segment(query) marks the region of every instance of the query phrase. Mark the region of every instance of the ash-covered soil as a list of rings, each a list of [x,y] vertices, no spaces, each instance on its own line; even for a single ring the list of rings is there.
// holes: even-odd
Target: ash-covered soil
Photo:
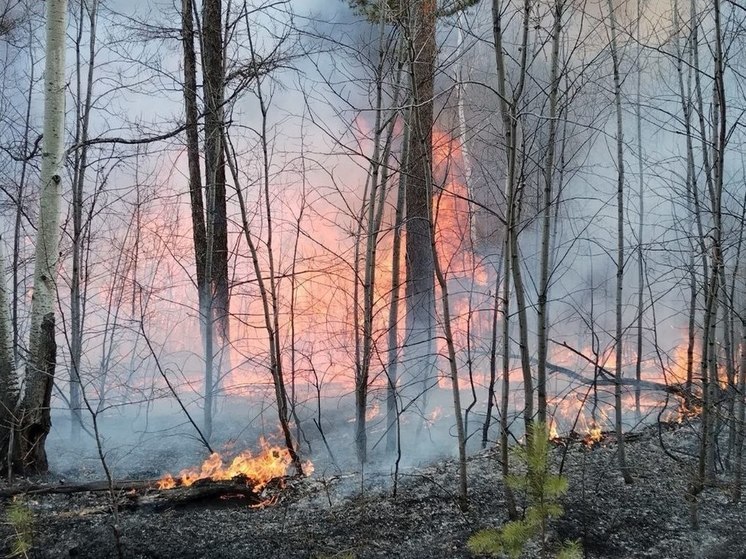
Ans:
[[[118,524],[123,556],[135,558],[449,558],[474,557],[466,548],[467,537],[479,528],[500,526],[506,519],[503,489],[495,451],[487,451],[471,457],[468,465],[470,498],[468,511],[461,512],[454,498],[457,482],[457,464],[447,461],[401,472],[395,497],[390,474],[337,474],[318,472],[308,479],[290,482],[275,505],[256,510],[229,500],[156,510],[148,506],[133,506],[133,499],[122,493]],[[552,523],[553,539],[581,539],[587,558],[746,558],[746,504],[732,505],[727,487],[705,489],[697,499],[698,531],[690,528],[692,508],[686,498],[697,440],[693,429],[662,430],[661,438],[668,453],[661,447],[657,427],[650,427],[626,448],[635,483],[626,486],[616,468],[615,444],[589,449],[577,443],[552,450],[557,468],[561,463],[570,483],[564,517]],[[23,496],[24,506],[34,512],[29,557],[46,558],[74,557],[87,558],[118,557],[109,498],[106,494],[81,493],[70,495]],[[9,554],[15,528],[5,520],[0,528],[3,558]],[[537,550],[528,550],[525,557],[538,557]]]

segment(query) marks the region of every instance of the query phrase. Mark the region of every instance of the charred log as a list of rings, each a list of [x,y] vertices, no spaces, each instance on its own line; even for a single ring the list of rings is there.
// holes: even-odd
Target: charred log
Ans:
[[[0,500],[10,499],[20,496],[34,496],[58,494],[103,493],[110,492],[119,494],[124,500],[122,505],[128,508],[144,507],[160,510],[195,504],[223,504],[228,501],[237,504],[255,506],[276,502],[282,490],[287,487],[288,478],[275,478],[259,489],[254,481],[241,475],[229,480],[199,480],[189,486],[181,485],[167,489],[158,489],[159,480],[123,480],[110,483],[106,480],[77,484],[69,484],[62,482],[54,484],[32,483],[20,484],[0,490]]]

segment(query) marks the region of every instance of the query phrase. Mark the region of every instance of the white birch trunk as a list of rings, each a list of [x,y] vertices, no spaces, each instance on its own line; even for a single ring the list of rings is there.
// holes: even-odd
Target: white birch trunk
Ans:
[[[64,77],[67,0],[46,0],[46,37],[45,94],[40,206],[37,233],[28,364],[26,374],[26,384],[20,421],[20,443],[23,460],[19,467],[26,471],[45,471],[47,467],[44,443],[50,427],[49,414],[49,401],[52,389],[56,348],[54,344],[54,311],[56,292],[55,280],[58,255],[59,229],[59,195],[64,152],[63,147],[65,104],[65,81]]]
[[[67,0],[48,0],[46,33],[47,37],[45,75],[45,93],[43,143],[41,178],[42,187],[40,199],[39,220],[37,226],[36,258],[34,272],[34,290],[32,300],[31,333],[30,344],[32,360],[35,355],[34,351],[40,342],[39,338],[42,318],[54,312],[56,268],[58,257],[59,227],[59,196],[64,153],[63,138],[64,133],[65,91],[64,69],[65,63],[65,39]]]

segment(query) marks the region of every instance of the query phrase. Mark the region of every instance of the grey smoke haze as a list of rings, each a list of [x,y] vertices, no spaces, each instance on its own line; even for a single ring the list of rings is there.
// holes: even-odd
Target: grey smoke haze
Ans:
[[[313,420],[318,412],[314,382],[322,383],[321,423],[338,461],[353,465],[351,437],[353,358],[349,286],[355,216],[360,207],[368,163],[360,153],[371,146],[361,133],[372,126],[370,62],[375,60],[374,29],[337,0],[297,0],[258,16],[257,33],[265,47],[288,26],[291,11],[300,30],[286,43],[293,59],[264,83],[271,98],[272,179],[280,274],[290,274],[297,217],[304,202],[302,265],[310,279],[332,270],[329,279],[309,281],[304,300],[307,313],[299,337],[299,409],[303,430],[321,464],[331,463]],[[183,138],[177,137],[110,160],[106,146],[98,149],[87,202],[95,202],[85,360],[82,371],[94,409],[106,397],[100,423],[108,457],[121,474],[186,466],[203,454],[193,429],[163,383],[142,331],[152,340],[158,360],[194,418],[201,418],[201,357],[194,288]],[[589,315],[603,351],[612,344],[615,222],[613,145],[607,57],[592,46],[601,33],[580,26],[574,32],[592,45],[571,63],[592,65],[569,111],[567,173],[555,244],[561,257],[555,264],[551,310],[552,336],[584,350],[590,346]],[[178,26],[173,2],[134,2],[108,1],[101,25],[100,74],[95,84],[99,96],[92,121],[93,135],[134,137],[172,130],[182,119],[179,43],[172,38],[136,43],[124,41],[140,34],[143,23]],[[650,296],[656,304],[660,346],[666,355],[683,341],[687,223],[680,185],[682,139],[661,125],[661,112],[676,107],[676,98],[666,99],[646,111],[642,132],[645,161],[645,245]],[[460,59],[455,53],[457,37],[444,23],[439,36],[443,66],[438,75],[439,129],[458,137],[453,84],[459,66],[470,83],[466,87],[467,144],[476,199],[500,217],[504,215],[504,166],[495,98],[481,82],[495,86],[487,3],[469,12],[463,21],[470,55]],[[243,325],[224,385],[216,421],[216,438],[252,446],[259,436],[278,433],[248,253],[236,229],[232,233],[233,307]],[[404,418],[405,463],[456,453],[449,396],[446,389],[435,389],[425,410],[418,399]],[[266,224],[257,210],[261,168],[256,133],[259,123],[258,102],[251,89],[230,108],[248,198],[255,213],[251,226],[266,235]],[[58,381],[50,456],[54,469],[67,470],[80,456],[68,448],[69,420],[65,404],[69,354],[61,331]],[[624,115],[628,133],[628,268],[624,324],[634,323],[637,282],[634,267],[637,183],[632,109]],[[17,107],[3,122],[0,136],[16,142],[30,63],[27,53],[16,51],[12,70],[6,74],[4,101]],[[481,334],[471,364],[480,378],[470,426],[471,448],[477,448],[483,413],[489,338]],[[478,252],[493,275],[500,259],[499,219],[477,210]],[[539,243],[536,224],[527,218],[522,235],[522,257],[532,303],[536,298]],[[486,315],[469,308],[466,290],[474,290],[476,300],[490,300],[496,285],[458,282],[453,295],[463,301],[459,317]],[[644,67],[643,95],[661,97],[669,86],[662,60]],[[542,117],[533,120],[539,131],[531,147],[529,190],[539,192],[537,169],[546,143]],[[370,439],[374,444],[385,433],[383,387],[372,390],[372,403],[382,410],[373,420]],[[548,80],[546,58],[537,58],[532,92],[537,96]],[[40,82],[36,82],[32,107],[34,132],[41,126]],[[34,229],[24,220],[23,264],[29,264]],[[459,354],[465,402],[471,402],[466,356]],[[3,233],[12,231],[12,203],[4,204]],[[651,319],[646,317],[646,360],[652,355]],[[34,185],[24,200],[33,219],[36,198]],[[70,248],[63,237],[62,290]],[[23,267],[20,293],[29,295],[28,268]],[[526,215],[537,216],[537,195],[527,202]],[[566,394],[567,379],[555,380],[554,392]],[[630,73],[635,66],[632,48],[623,57]],[[587,374],[587,364],[575,358],[571,367]],[[739,168],[728,169],[728,183],[739,180]],[[17,176],[18,165],[10,162],[3,175]],[[29,296],[24,297],[21,315],[25,321]],[[72,134],[75,119],[71,109],[67,120]],[[60,293],[64,316],[69,295]],[[130,87],[123,92],[116,88],[120,80]],[[538,101],[526,109],[542,112]],[[42,56],[38,37],[35,58]],[[233,54],[246,56],[245,45]]]

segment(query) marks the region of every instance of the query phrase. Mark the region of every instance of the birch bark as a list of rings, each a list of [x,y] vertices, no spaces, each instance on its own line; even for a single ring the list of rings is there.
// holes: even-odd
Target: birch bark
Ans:
[[[25,389],[19,418],[17,446],[13,450],[14,469],[26,473],[45,472],[48,466],[44,442],[51,428],[50,401],[54,378],[56,358],[55,325],[56,272],[58,257],[60,184],[64,153],[63,147],[65,100],[65,81],[64,76],[67,0],[48,0],[46,6],[46,38],[45,93],[40,205],[36,244],[30,335]]]

